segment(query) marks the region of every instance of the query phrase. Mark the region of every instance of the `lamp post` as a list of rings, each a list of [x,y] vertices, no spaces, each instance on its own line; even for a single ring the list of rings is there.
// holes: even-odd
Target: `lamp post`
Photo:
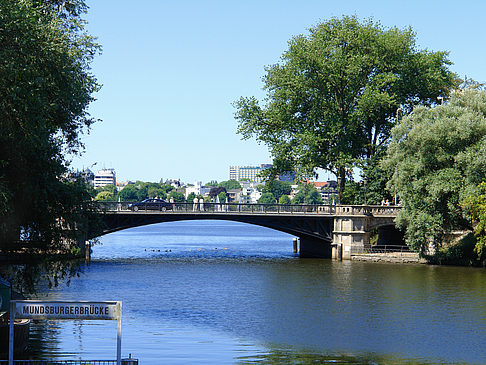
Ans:
[[[364,181],[364,205],[367,205],[367,195],[366,197],[367,189],[367,180],[365,176]]]
[[[338,186],[338,205],[342,204],[341,203],[340,199],[341,195],[341,176],[338,176],[337,180]]]

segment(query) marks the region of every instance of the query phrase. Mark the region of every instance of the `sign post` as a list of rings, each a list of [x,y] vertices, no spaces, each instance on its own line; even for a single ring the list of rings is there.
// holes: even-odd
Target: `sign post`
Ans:
[[[91,302],[83,301],[79,302],[65,301],[47,301],[25,300],[12,300],[10,307],[9,349],[9,365],[13,365],[13,347],[14,337],[13,324],[15,318],[30,319],[66,319],[89,320],[117,320],[117,365],[121,365],[121,339],[122,301]]]

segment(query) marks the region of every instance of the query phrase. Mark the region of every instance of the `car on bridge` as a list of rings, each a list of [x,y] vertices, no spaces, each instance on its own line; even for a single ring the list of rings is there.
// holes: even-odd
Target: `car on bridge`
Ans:
[[[173,204],[161,199],[152,198],[150,199],[146,199],[140,202],[134,203],[128,206],[132,211],[147,210],[156,210],[161,211],[172,210],[173,208]]]

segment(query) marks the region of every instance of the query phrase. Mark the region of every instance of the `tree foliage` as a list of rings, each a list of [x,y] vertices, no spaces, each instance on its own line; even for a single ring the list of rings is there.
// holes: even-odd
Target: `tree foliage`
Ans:
[[[274,195],[270,192],[266,192],[261,195],[262,196],[258,199],[258,203],[263,204],[275,204],[276,200]]]
[[[474,229],[474,233],[476,237],[475,251],[482,262],[486,256],[485,247],[486,249],[486,183],[484,180],[478,187],[478,191],[473,195],[466,197],[463,203],[463,207],[465,210],[468,217],[473,221]]]
[[[292,189],[290,183],[285,181],[271,180],[266,183],[266,184],[261,186],[261,191],[264,193],[268,192],[272,193],[275,198],[275,199],[279,200],[282,195],[289,195]]]
[[[175,203],[182,203],[186,201],[185,198],[184,194],[180,192],[174,190],[170,192],[168,196],[168,199],[170,199],[172,198]]]
[[[64,156],[68,153],[76,154],[82,150],[81,135],[86,132],[95,120],[88,114],[87,108],[99,86],[90,71],[90,64],[99,47],[85,31],[83,22],[79,16],[85,9],[84,1],[68,1],[0,0],[0,218],[0,245],[19,239],[19,231],[23,233],[23,238],[60,246],[62,239],[74,232],[65,228],[74,226],[84,213],[82,203],[86,198],[86,189],[79,183],[73,183],[61,177],[68,171],[68,161]]]
[[[226,191],[233,189],[241,189],[241,186],[239,182],[235,180],[230,180],[226,181],[223,181],[218,184],[218,187],[222,187],[226,189]]]
[[[356,17],[345,16],[324,22],[310,29],[308,35],[299,35],[292,38],[279,63],[266,67],[266,74],[263,79],[267,96],[263,107],[255,97],[243,97],[235,102],[238,131],[245,139],[255,137],[257,141],[268,145],[273,158],[274,167],[265,171],[268,176],[295,170],[302,177],[311,176],[317,167],[333,172],[344,180],[345,171],[374,155],[379,147],[388,144],[391,128],[395,125],[398,107],[407,112],[411,111],[414,105],[433,105],[438,95],[448,95],[450,88],[457,84],[456,77],[448,68],[450,64],[447,52],[432,52],[416,49],[415,35],[411,29],[384,29],[380,24],[370,20],[360,23]]]
[[[410,116],[404,118],[392,131],[393,141],[390,146],[383,166],[392,176],[388,186],[390,191],[396,191],[404,207],[396,220],[399,227],[406,229],[406,243],[413,248],[425,252],[429,243],[440,246],[446,233],[456,229],[470,228],[461,204],[465,198],[475,194],[478,185],[486,175],[486,92],[473,88],[468,88],[453,93],[450,99],[446,104],[435,107],[417,107]]]
[[[136,201],[137,199],[137,195],[138,189],[132,184],[128,184],[120,191],[119,195],[122,201]]]

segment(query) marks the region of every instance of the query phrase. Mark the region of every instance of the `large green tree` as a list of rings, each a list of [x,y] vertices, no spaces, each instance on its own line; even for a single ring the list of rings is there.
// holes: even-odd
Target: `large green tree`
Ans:
[[[253,137],[268,146],[274,160],[274,168],[266,170],[266,174],[276,174],[296,170],[301,177],[311,176],[317,167],[333,172],[344,182],[344,173],[374,155],[379,147],[388,143],[391,129],[396,123],[398,109],[408,113],[416,104],[433,105],[439,95],[446,96],[451,88],[457,84],[456,77],[448,68],[450,64],[447,52],[433,52],[416,49],[415,35],[411,29],[400,30],[396,28],[386,29],[372,20],[361,22],[355,17],[345,16],[341,18],[334,18],[309,29],[309,35],[298,35],[290,40],[288,48],[283,54],[279,63],[267,67],[263,82],[267,96],[263,105],[254,97],[242,97],[235,103],[238,132],[246,139]]]
[[[264,193],[271,192],[275,198],[275,199],[279,200],[282,195],[289,195],[292,189],[291,184],[291,183],[285,181],[271,180],[266,183],[266,184],[262,186],[261,191]]]
[[[13,240],[18,240],[20,232],[23,238],[60,246],[63,238],[75,233],[71,228],[82,219],[84,212],[82,203],[86,198],[86,190],[78,183],[72,183],[62,177],[68,170],[68,161],[65,154],[76,154],[82,150],[80,135],[86,132],[95,120],[87,113],[87,108],[99,86],[90,71],[90,64],[99,47],[85,31],[80,15],[87,8],[82,0],[63,1],[59,0],[44,1],[26,0],[0,0],[0,226],[0,245],[4,247]]]
[[[223,181],[218,184],[218,187],[222,187],[226,189],[226,191],[233,189],[241,189],[241,186],[239,182],[235,180],[226,180],[228,181]]]
[[[481,91],[476,88],[468,88],[453,93],[447,103],[433,108],[427,107],[417,107],[410,116],[404,118],[392,131],[392,142],[389,147],[387,156],[383,162],[383,166],[392,176],[388,187],[391,192],[397,192],[403,207],[397,218],[397,225],[406,230],[405,238],[408,245],[422,252],[426,252],[430,243],[437,247],[441,245],[445,234],[453,230],[471,227],[462,205],[465,198],[477,194],[479,185],[486,175],[486,91]]]
[[[463,207],[465,210],[467,215],[473,222],[476,239],[475,251],[479,259],[483,261],[486,256],[486,185],[486,181],[484,181],[479,185],[477,193],[466,198],[463,202]]]

